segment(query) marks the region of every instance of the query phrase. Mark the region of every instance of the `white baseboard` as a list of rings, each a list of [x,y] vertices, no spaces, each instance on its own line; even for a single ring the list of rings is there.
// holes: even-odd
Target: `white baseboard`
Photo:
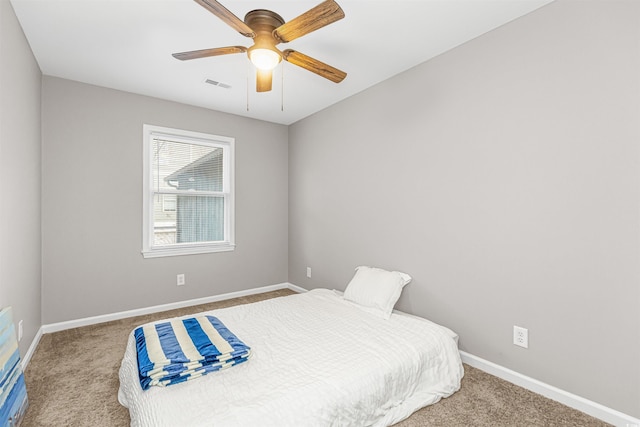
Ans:
[[[291,283],[287,282],[286,284],[288,289],[289,289],[298,293],[304,293],[309,291],[306,289]]]
[[[43,329],[44,328],[40,327],[30,345],[26,353],[22,359],[21,362],[22,371],[25,371],[38,345],[43,334]]]
[[[262,293],[282,289],[290,289],[295,292],[306,292],[306,290],[290,283],[283,283],[245,290],[212,296],[143,308],[108,314],[73,320],[43,325],[41,328],[42,333],[50,333],[85,326],[142,315],[175,309],[240,297]]]
[[[640,427],[640,419],[638,419],[584,398],[573,394],[506,368],[463,351],[460,351],[462,362],[500,378],[570,407],[592,416],[601,420],[619,427]]]

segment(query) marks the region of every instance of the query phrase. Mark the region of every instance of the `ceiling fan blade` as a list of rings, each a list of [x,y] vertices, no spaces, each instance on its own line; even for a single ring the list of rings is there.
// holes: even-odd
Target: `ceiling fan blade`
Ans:
[[[282,52],[284,60],[288,62],[303,68],[336,83],[341,82],[348,74],[336,68],[315,59],[296,51],[289,49]]]
[[[289,42],[343,18],[345,15],[340,6],[333,0],[327,0],[322,3],[275,29],[273,33],[277,40],[284,43]]]
[[[208,10],[237,31],[244,36],[254,38],[255,34],[253,30],[239,18],[232,13],[216,0],[194,0],[199,4]]]
[[[180,60],[188,60],[222,55],[239,53],[246,52],[247,48],[243,46],[231,46],[227,47],[215,48],[176,53],[172,54],[173,57]]]
[[[272,70],[266,70],[256,69],[257,71],[256,92],[267,92],[272,90]]]

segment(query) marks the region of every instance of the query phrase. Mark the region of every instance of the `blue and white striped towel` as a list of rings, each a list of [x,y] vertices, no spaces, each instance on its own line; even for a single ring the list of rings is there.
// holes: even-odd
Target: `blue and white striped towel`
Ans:
[[[251,349],[226,328],[220,320],[213,316],[206,315],[182,319],[176,319],[154,324],[143,325],[134,331],[138,357],[138,367],[141,386],[144,391],[153,385],[165,386],[191,380],[206,374],[233,366],[247,360],[251,354]]]

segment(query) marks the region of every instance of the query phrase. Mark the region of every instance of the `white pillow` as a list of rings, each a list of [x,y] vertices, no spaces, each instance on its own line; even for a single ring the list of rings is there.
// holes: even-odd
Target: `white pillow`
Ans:
[[[411,277],[405,273],[394,271],[389,271],[378,268],[363,266],[356,267],[356,273],[348,285],[344,293],[344,299],[348,300],[367,308],[371,309],[383,318],[388,319],[395,305],[401,294],[403,287],[411,281]]]

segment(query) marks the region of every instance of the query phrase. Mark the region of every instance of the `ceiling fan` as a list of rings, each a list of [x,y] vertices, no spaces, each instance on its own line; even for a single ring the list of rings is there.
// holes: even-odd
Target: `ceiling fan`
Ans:
[[[216,0],[194,0],[244,36],[255,39],[252,47],[236,46],[223,47],[176,53],[171,56],[181,60],[187,60],[222,55],[246,52],[250,60],[257,67],[257,76],[256,89],[259,93],[272,90],[272,71],[283,60],[298,66],[336,83],[340,82],[348,75],[340,70],[311,57],[291,49],[281,51],[277,49],[276,45],[289,42],[341,19],[345,16],[340,6],[333,0],[326,0],[313,8],[286,23],[280,15],[269,10],[259,9],[248,12],[243,21],[236,16]]]

